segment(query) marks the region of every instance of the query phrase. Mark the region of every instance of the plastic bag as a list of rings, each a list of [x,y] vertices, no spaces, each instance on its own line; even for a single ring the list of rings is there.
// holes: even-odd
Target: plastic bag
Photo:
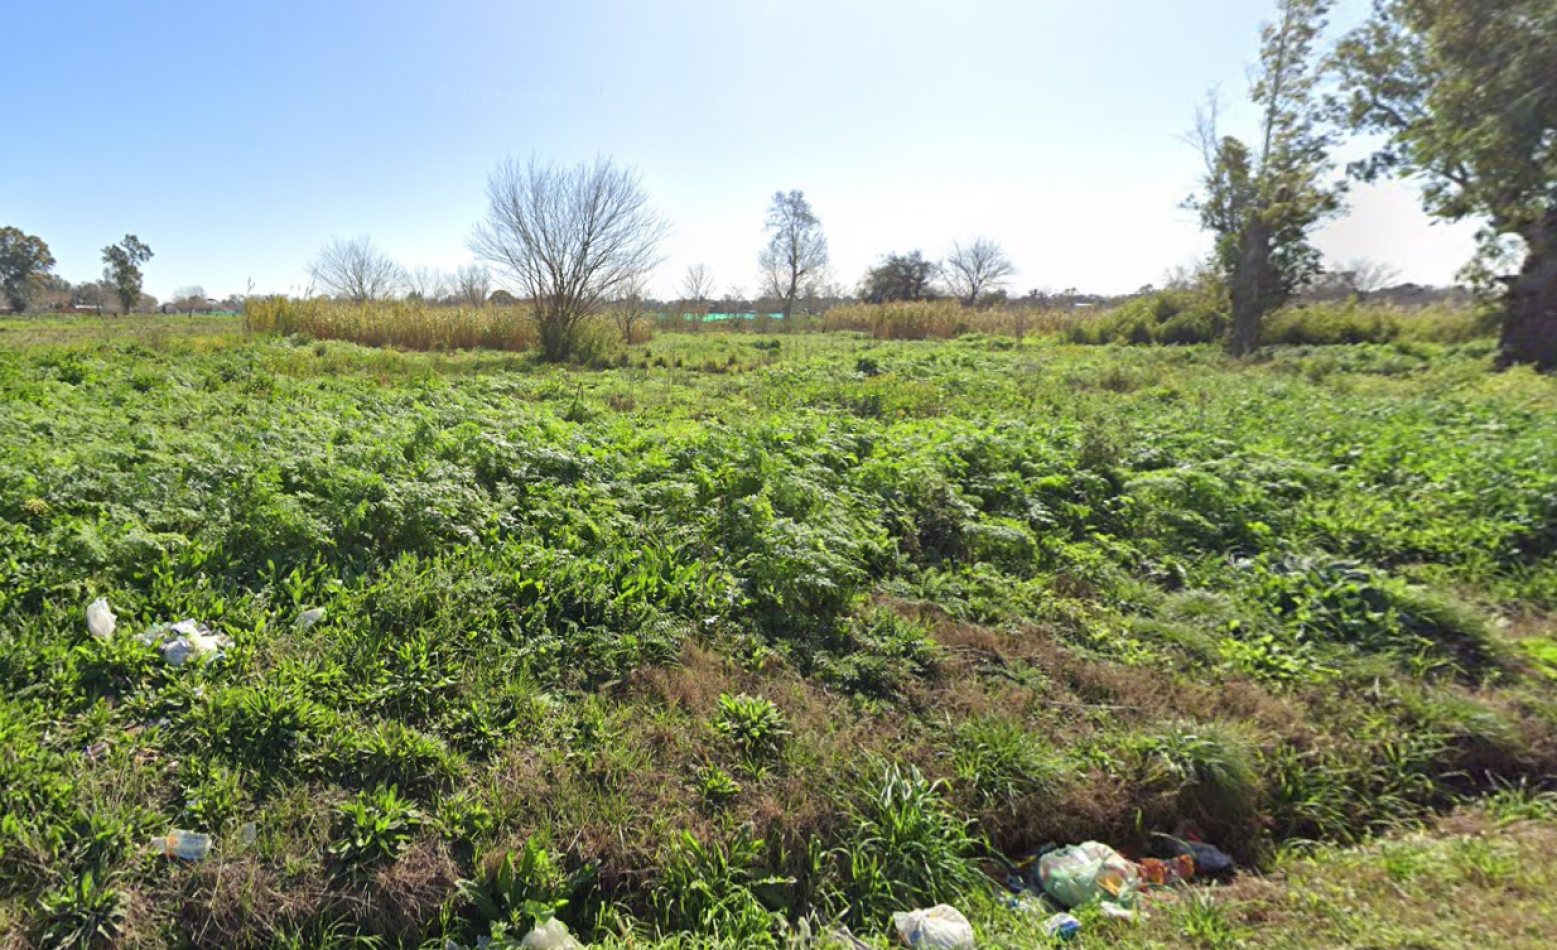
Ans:
[[[1081,845],[1063,848],[1044,855],[1039,861],[1039,875],[1044,891],[1065,906],[1075,908],[1100,900],[1111,900],[1122,905],[1131,903],[1139,886],[1137,867],[1108,846],[1097,842],[1086,842]]]
[[[582,950],[582,946],[568,931],[566,926],[559,920],[553,917],[540,924],[527,933],[519,945],[526,950]]]
[[[1218,877],[1232,874],[1237,869],[1233,859],[1216,847],[1191,838],[1182,839],[1164,836],[1169,853],[1178,856],[1188,856],[1192,859],[1196,873],[1210,877]]]
[[[106,640],[112,636],[116,627],[116,617],[105,598],[100,598],[90,603],[86,610],[86,619],[89,632],[97,639]]]
[[[233,646],[232,640],[225,635],[213,633],[209,626],[193,620],[184,620],[173,624],[163,624],[152,628],[138,638],[140,642],[156,648],[166,662],[175,667],[181,666],[192,659],[201,661],[222,658],[226,649]]]
[[[975,942],[973,928],[963,914],[948,905],[942,904],[928,909],[894,913],[893,922],[900,937],[910,948],[925,948],[929,950],[974,950]]]

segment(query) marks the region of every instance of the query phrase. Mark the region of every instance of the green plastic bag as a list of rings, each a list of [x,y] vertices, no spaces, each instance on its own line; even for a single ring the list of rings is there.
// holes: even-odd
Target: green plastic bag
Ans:
[[[1071,846],[1043,855],[1039,862],[1039,878],[1046,893],[1068,908],[1080,907],[1097,901],[1106,900],[1125,906],[1133,903],[1140,882],[1136,866],[1106,845],[1090,841],[1078,846]]]

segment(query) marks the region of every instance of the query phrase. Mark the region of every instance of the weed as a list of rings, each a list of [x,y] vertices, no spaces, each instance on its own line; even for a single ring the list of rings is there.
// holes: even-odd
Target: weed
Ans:
[[[781,919],[764,903],[763,896],[792,883],[786,878],[763,874],[757,870],[764,842],[752,837],[748,828],[742,828],[727,846],[717,843],[705,844],[683,831],[671,844],[657,903],[660,922],[666,927],[733,941],[740,946],[777,947],[776,933]]]
[[[741,785],[725,771],[714,765],[708,765],[698,771],[695,787],[700,797],[706,802],[712,805],[722,804],[733,798],[741,792]]]
[[[419,808],[400,796],[394,785],[360,793],[351,801],[341,806],[339,812],[341,830],[331,851],[337,873],[354,873],[395,857],[408,848],[418,830],[425,822],[425,817]]]
[[[985,807],[1014,809],[1018,800],[1024,796],[1053,794],[1056,790],[1063,774],[1063,764],[1035,736],[1020,724],[1002,717],[988,716],[967,721],[955,730],[952,739],[952,760],[958,781],[967,785]]]
[[[1181,804],[1185,810],[1233,819],[1253,813],[1260,794],[1260,775],[1247,742],[1227,727],[1216,724],[1181,723],[1158,735],[1143,737],[1137,746],[1143,757],[1146,782],[1164,783],[1179,790]]]
[[[780,754],[789,735],[787,720],[780,709],[770,699],[744,694],[733,696],[724,694],[719,697],[719,707],[712,724],[715,731],[730,742],[746,763],[753,765],[763,765]]]
[[[100,883],[89,869],[83,873],[72,885],[44,894],[39,901],[42,918],[40,945],[47,950],[90,950],[94,948],[114,945],[125,922],[128,910],[127,896],[120,891]]]
[[[500,862],[487,862],[487,871],[477,878],[459,881],[459,893],[478,921],[490,927],[495,924],[506,926],[521,934],[533,926],[569,910],[581,911],[586,893],[594,884],[599,869],[595,864],[586,864],[571,872],[566,871],[537,837],[530,837],[519,851],[517,862],[513,852],[505,852]]]
[[[988,887],[987,880],[971,861],[979,843],[970,831],[971,823],[955,816],[943,797],[941,783],[928,780],[915,768],[891,764],[871,774],[859,800],[850,803],[852,826],[841,856],[846,865],[844,895],[861,920],[883,919],[893,910],[931,905]]]

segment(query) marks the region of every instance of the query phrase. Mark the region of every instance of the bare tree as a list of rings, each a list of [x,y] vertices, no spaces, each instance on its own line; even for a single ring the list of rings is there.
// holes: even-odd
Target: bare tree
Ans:
[[[1342,262],[1338,271],[1345,276],[1352,292],[1363,298],[1394,285],[1398,282],[1402,272],[1400,268],[1390,263],[1367,258],[1357,258]]]
[[[791,318],[797,297],[812,295],[825,272],[828,261],[828,249],[819,218],[814,214],[802,191],[775,192],[764,229],[772,234],[768,244],[759,255],[759,264],[762,269],[763,293],[782,299],[784,319]]]
[[[695,307],[705,304],[711,296],[714,289],[714,277],[706,265],[699,263],[690,265],[682,282],[682,295],[684,300]]]
[[[308,267],[308,272],[318,286],[331,296],[342,297],[359,304],[392,298],[405,283],[405,273],[400,266],[375,246],[368,236],[360,236],[349,240],[335,237],[325,244]]]
[[[606,300],[624,293],[659,263],[657,247],[669,226],[651,207],[637,171],[618,167],[604,157],[568,168],[532,159],[523,164],[509,158],[488,177],[488,216],[476,229],[469,246],[479,257],[500,266],[532,300],[544,358],[557,362],[571,356],[579,324]]]
[[[449,277],[441,270],[424,266],[405,271],[404,277],[407,296],[434,304],[449,294]]]
[[[985,237],[980,237],[965,246],[959,242],[954,244],[943,265],[942,272],[953,293],[968,306],[975,305],[980,294],[1000,289],[1016,271],[998,243]]]
[[[197,310],[208,309],[210,305],[204,289],[201,285],[188,285],[175,289],[171,303],[175,310],[193,313]]]
[[[634,282],[611,307],[611,315],[625,342],[630,345],[635,342],[635,335],[639,324],[647,317],[648,311],[641,282]]]
[[[491,291],[491,274],[488,268],[481,264],[460,265],[454,273],[454,292],[461,302],[467,306],[479,308],[484,306]]]

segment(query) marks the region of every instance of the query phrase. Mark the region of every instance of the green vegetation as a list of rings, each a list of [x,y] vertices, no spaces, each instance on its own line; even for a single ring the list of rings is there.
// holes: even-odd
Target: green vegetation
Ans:
[[[1186,821],[1242,860],[1300,878],[1343,868],[1366,885],[1325,905],[1363,916],[1396,872],[1444,900],[1526,880],[1550,818],[1542,783],[1557,771],[1557,664],[1549,615],[1557,606],[1557,384],[1524,369],[1493,375],[1491,340],[1406,335],[1347,346],[1275,346],[1240,364],[1208,344],[1137,349],[968,332],[950,341],[885,341],[862,334],[662,334],[588,370],[541,364],[533,354],[485,351],[402,352],[298,335],[244,337],[230,321],[139,335],[129,322],[60,320],[30,336],[0,335],[0,930],[4,946],[433,946],[512,941],[549,916],[604,946],[769,946],[838,918],[872,941],[904,905],[951,899],[991,938],[1034,946],[1038,926],[997,905],[984,871],[1052,841],[1104,840],[1135,856]],[[1238,890],[1197,891],[1146,929],[1088,920],[1128,947],[1181,932],[1201,947],[1274,940]],[[1487,794],[1486,820],[1526,821],[1499,838],[1411,840],[1295,860],[1294,841],[1366,842]],[[233,644],[175,668],[139,635],[190,617]],[[145,846],[176,828],[215,836],[210,857],[188,865]],[[112,637],[88,633],[84,608],[104,596],[118,617]],[[1296,888],[1277,911],[1319,914]]]

